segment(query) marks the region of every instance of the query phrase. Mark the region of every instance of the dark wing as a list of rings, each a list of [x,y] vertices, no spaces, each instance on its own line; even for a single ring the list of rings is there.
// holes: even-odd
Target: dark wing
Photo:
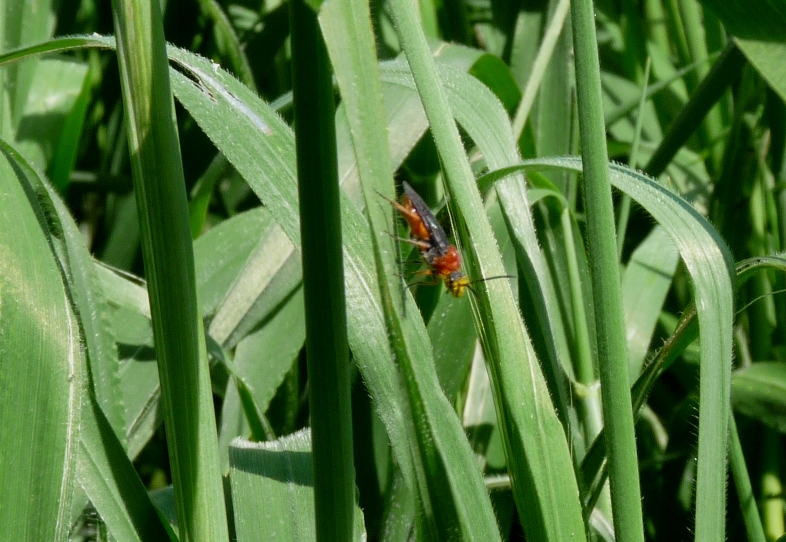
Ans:
[[[404,192],[412,204],[430,235],[430,239],[433,249],[441,255],[446,253],[450,245],[446,234],[429,207],[407,182],[403,180],[403,186]]]

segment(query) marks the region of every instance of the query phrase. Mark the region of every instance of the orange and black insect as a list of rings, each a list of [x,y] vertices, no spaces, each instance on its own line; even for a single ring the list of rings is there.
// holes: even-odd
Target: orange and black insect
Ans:
[[[457,247],[449,242],[447,235],[428,206],[405,180],[403,186],[404,194],[401,199],[401,203],[390,200],[391,204],[401,213],[409,225],[412,238],[403,240],[419,248],[421,257],[429,268],[425,273],[442,280],[451,294],[457,298],[463,296],[466,290],[471,288],[472,283],[462,271],[462,259]],[[505,276],[492,278],[509,278]]]

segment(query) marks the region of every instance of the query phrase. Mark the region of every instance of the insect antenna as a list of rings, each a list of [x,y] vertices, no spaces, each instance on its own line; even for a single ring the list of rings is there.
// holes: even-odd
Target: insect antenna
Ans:
[[[465,284],[465,287],[474,294],[477,300],[479,295],[476,290],[471,285],[493,280],[502,279],[509,279],[513,278],[514,279],[518,277],[511,275],[500,275],[498,276],[488,277],[474,280]]]

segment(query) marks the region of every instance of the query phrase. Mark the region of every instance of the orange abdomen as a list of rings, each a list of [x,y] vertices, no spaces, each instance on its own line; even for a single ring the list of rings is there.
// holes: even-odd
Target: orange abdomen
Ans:
[[[430,241],[431,235],[422,219],[410,200],[406,195],[402,199],[402,207],[406,210],[402,213],[409,224],[412,236],[423,241]]]

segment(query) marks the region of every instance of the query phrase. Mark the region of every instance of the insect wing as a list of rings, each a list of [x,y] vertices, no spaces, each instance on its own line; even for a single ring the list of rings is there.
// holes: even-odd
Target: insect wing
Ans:
[[[439,254],[445,254],[450,246],[445,232],[428,206],[423,200],[405,180],[403,186],[404,192],[429,233],[432,246],[432,250]]]

